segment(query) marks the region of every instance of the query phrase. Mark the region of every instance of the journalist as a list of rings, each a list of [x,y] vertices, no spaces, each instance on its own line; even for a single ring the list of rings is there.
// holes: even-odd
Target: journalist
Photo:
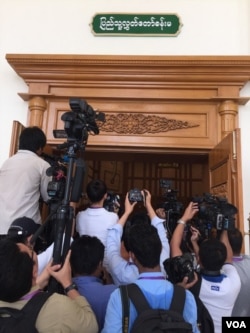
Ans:
[[[46,176],[46,170],[50,167],[49,163],[43,160],[40,156],[46,144],[46,137],[43,131],[38,127],[26,127],[21,133],[19,139],[19,148],[16,154],[15,154],[5,161],[0,170],[0,208],[1,214],[0,231],[1,239],[6,235],[12,221],[21,216],[25,216],[33,219],[36,223],[41,224],[41,218],[39,206],[39,202],[40,196],[46,203],[49,199],[47,192],[47,186],[52,177]]]

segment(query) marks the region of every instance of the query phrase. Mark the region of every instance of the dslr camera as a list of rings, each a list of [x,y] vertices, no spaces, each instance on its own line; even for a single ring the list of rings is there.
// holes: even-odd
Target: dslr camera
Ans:
[[[193,281],[195,277],[194,272],[195,271],[194,266],[193,257],[191,253],[187,252],[182,255],[183,256],[178,256],[166,259],[163,263],[163,265],[168,277],[168,280],[174,284],[178,283],[182,281],[184,277],[188,277],[188,282],[192,282]]]
[[[107,193],[107,197],[105,201],[104,202],[104,207],[107,211],[111,212],[115,212],[116,210],[120,208],[120,197],[119,195],[114,193],[110,191],[108,192]]]

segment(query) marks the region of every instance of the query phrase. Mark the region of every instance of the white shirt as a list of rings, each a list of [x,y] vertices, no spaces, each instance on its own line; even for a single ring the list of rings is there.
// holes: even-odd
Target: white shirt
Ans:
[[[234,256],[233,259],[233,265],[235,266],[240,277],[241,283],[241,288],[233,308],[232,315],[233,316],[250,317],[250,303],[249,299],[250,281],[250,256],[248,255],[242,255],[240,256]]]
[[[215,333],[222,333],[222,328],[221,317],[230,317],[231,315],[234,304],[240,290],[241,285],[240,278],[235,267],[231,264],[224,264],[222,268],[222,280],[219,282],[216,277],[209,279],[208,277],[207,279],[202,276],[202,280],[199,297],[207,308],[214,322]]]
[[[40,275],[50,261],[53,257],[54,243],[52,243],[46,250],[42,252],[37,255],[38,265],[38,275]]]
[[[101,207],[102,208],[88,208],[85,210],[79,212],[76,217],[76,230],[80,236],[83,235],[95,236],[100,239],[105,247],[104,261],[103,264],[108,270],[108,265],[106,257],[106,243],[108,228],[112,226],[118,222],[119,218],[116,213],[107,211],[106,209]]]
[[[0,227],[0,234],[6,234],[12,222],[17,218],[25,216],[33,219],[36,223],[41,224],[41,217],[39,207],[40,194],[45,202],[50,199],[47,193],[47,187],[51,177],[46,176],[46,170],[50,167],[49,163],[45,161],[33,152],[26,150],[19,150],[17,153],[5,161],[0,171],[0,210],[1,214]]]

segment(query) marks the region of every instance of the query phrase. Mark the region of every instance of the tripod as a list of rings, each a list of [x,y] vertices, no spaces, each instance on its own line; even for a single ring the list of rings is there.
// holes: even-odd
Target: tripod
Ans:
[[[55,227],[55,234],[53,254],[53,264],[62,264],[68,251],[70,247],[71,236],[72,234],[74,214],[74,210],[72,206],[70,206],[70,202],[78,202],[80,198],[84,176],[85,168],[83,159],[77,158],[76,153],[79,148],[79,144],[75,143],[73,144],[67,143],[68,147],[68,150],[67,154],[69,158],[69,165],[67,173],[64,197],[56,212]],[[49,289],[53,291],[60,291],[60,287],[55,279],[51,278]]]

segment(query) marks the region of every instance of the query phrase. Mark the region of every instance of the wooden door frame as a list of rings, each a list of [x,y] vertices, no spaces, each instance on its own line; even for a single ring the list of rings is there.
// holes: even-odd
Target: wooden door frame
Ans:
[[[250,81],[250,56],[136,56],[37,54],[6,54],[6,60],[13,69],[24,81],[28,87],[26,92],[20,92],[19,96],[28,103],[28,121],[26,125],[35,125],[40,127],[45,131],[50,145],[55,146],[64,140],[53,138],[52,129],[63,129],[61,115],[69,109],[68,101],[70,97],[84,98],[93,106],[106,114],[106,123],[100,128],[100,135],[90,138],[86,149],[93,152],[106,151],[148,153],[208,154],[220,141],[239,126],[238,115],[238,107],[247,103],[250,97],[240,97],[241,89]],[[242,193],[237,192],[238,199],[242,198]]]

